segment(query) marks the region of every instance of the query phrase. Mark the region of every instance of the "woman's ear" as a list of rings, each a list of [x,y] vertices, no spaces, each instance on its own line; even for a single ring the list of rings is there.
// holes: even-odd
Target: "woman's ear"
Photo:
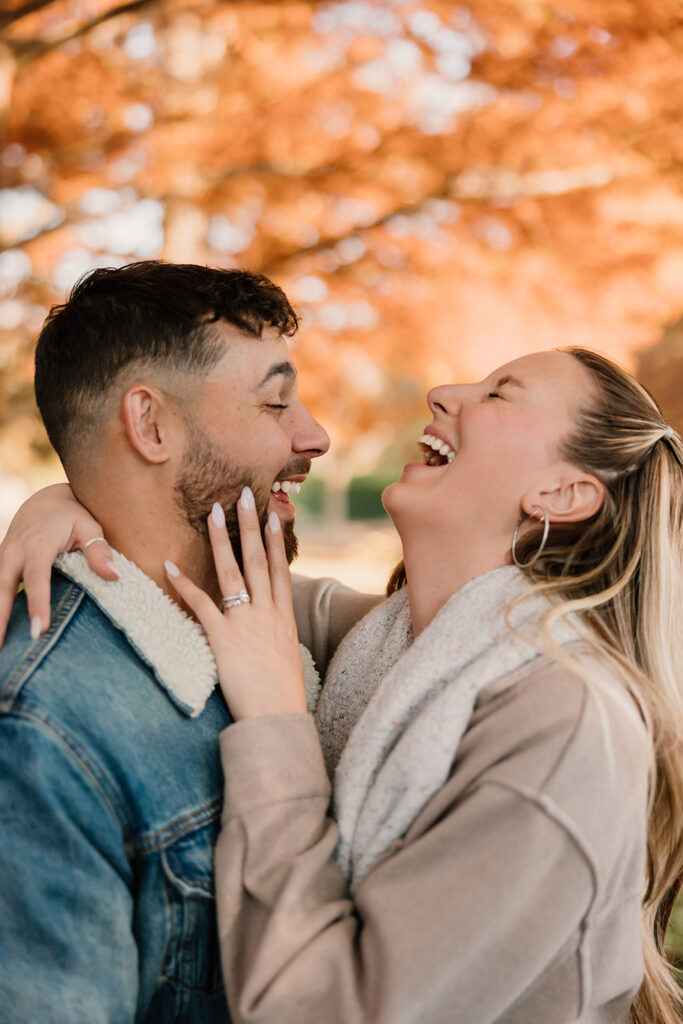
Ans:
[[[131,445],[146,462],[157,464],[162,464],[168,460],[171,453],[167,444],[168,440],[165,422],[168,412],[164,398],[155,388],[143,383],[137,383],[128,388],[121,401],[121,413],[126,437]]]
[[[536,514],[539,507],[546,511],[551,522],[577,522],[589,519],[599,511],[604,502],[605,490],[603,483],[592,474],[583,473],[571,475],[560,481],[554,488],[535,492],[530,492],[523,497],[521,503],[523,511],[530,516]]]

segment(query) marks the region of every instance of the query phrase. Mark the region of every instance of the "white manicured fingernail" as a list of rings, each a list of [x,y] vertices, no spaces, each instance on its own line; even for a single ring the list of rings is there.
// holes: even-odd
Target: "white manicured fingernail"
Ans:
[[[111,560],[106,563],[106,567],[116,576],[116,579],[120,579],[120,574],[114,563]]]
[[[42,622],[39,616],[35,616],[31,619],[30,630],[30,635],[33,640],[35,640],[41,635]]]
[[[247,486],[245,486],[242,491],[240,499],[240,503],[245,511],[252,511],[255,507],[255,502],[252,490]]]
[[[212,507],[211,515],[214,525],[220,528],[225,526],[225,513],[219,502],[215,502]]]
[[[276,533],[280,531],[280,523],[279,516],[274,512],[270,512],[268,519],[268,527],[271,532]]]
[[[169,576],[173,577],[177,577],[180,575],[180,571],[178,567],[173,562],[169,560],[164,560],[164,566]]]

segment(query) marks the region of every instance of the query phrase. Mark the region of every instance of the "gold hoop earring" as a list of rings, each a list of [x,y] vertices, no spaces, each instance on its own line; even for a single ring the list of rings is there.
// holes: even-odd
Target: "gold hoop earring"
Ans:
[[[513,534],[511,550],[513,561],[519,568],[527,568],[533,565],[541,555],[545,547],[548,537],[550,525],[549,517],[547,512],[543,507],[533,505],[532,508],[537,509],[542,513],[544,524],[544,528],[541,543],[536,553],[526,562],[520,562],[517,557],[516,552],[516,546],[519,529],[522,523],[527,516],[526,513],[522,513],[518,520]]]

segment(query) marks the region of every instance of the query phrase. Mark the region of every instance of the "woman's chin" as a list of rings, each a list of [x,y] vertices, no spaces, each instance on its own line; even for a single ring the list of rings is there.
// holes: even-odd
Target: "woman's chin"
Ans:
[[[382,493],[382,503],[387,513],[396,527],[400,532],[398,520],[402,519],[409,510],[413,502],[409,487],[407,487],[402,475],[398,481],[387,486]]]
[[[388,495],[389,501],[393,500],[393,495],[405,489],[405,485],[416,477],[420,476],[420,471],[425,469],[423,463],[409,462],[405,464],[397,481],[387,486],[382,493],[382,502],[386,509],[386,499]]]

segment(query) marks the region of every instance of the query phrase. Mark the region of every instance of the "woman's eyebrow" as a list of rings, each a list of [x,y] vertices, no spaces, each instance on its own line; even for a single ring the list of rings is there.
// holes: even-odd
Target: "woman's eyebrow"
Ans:
[[[520,388],[524,388],[525,386],[522,381],[515,377],[510,375],[505,375],[498,380],[495,385],[496,389],[502,387],[506,385],[511,385]]]

